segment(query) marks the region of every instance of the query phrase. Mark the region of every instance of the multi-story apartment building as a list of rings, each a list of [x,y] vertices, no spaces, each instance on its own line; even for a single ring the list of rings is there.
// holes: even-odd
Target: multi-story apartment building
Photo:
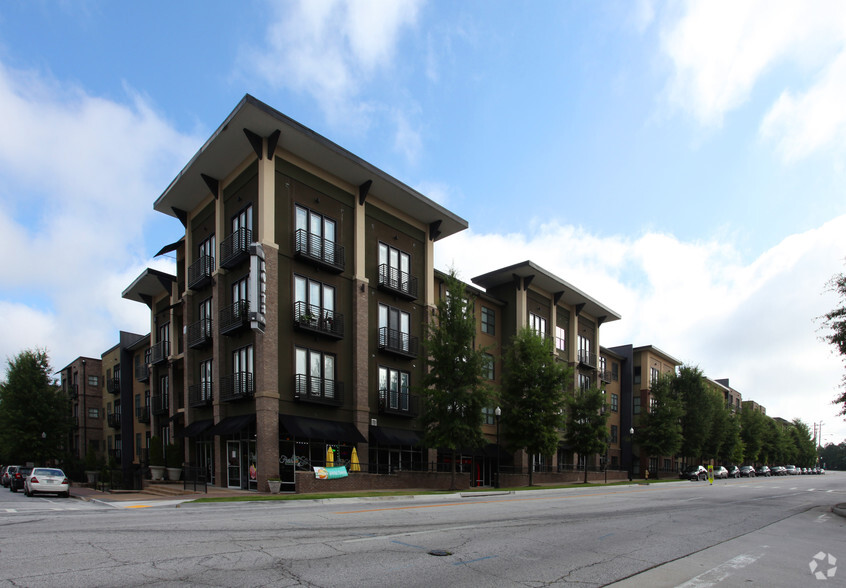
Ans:
[[[626,358],[604,347],[600,347],[600,353],[598,373],[601,384],[606,396],[606,409],[608,413],[607,423],[608,429],[608,449],[603,466],[615,470],[622,468],[625,459],[623,441],[625,437],[625,433],[631,426],[631,414],[625,415],[623,410],[624,392],[628,392],[629,400],[626,404],[631,408],[631,388],[624,389],[621,375]]]
[[[766,408],[754,401],[750,400],[741,401],[741,405],[744,410],[750,410],[758,412],[762,414],[766,415]]]
[[[580,388],[602,387],[606,374],[600,354],[600,325],[620,319],[620,315],[572,285],[530,261],[526,261],[476,276],[472,281],[483,288],[489,296],[502,302],[499,314],[501,318],[500,339],[501,345],[506,345],[521,328],[528,326],[540,335],[553,338],[556,357],[574,368],[574,385]],[[530,467],[537,471],[559,471],[573,468],[577,455],[562,442],[554,456],[530,455],[520,452],[509,456],[511,464],[522,471]],[[580,466],[597,465],[588,463]]]
[[[124,295],[150,304],[152,311],[150,374],[152,432],[185,440],[185,460],[197,464],[209,464],[218,486],[265,489],[267,477],[281,475],[293,485],[295,464],[324,464],[330,447],[337,462],[349,461],[353,447],[363,461],[426,460],[415,440],[415,403],[408,391],[420,380],[424,367],[418,342],[435,298],[433,259],[435,241],[467,228],[467,222],[382,171],[252,97],[247,95],[156,201],[153,208],[181,220],[185,236],[173,247],[177,254],[177,279],[143,298],[140,285],[131,286]]]
[[[740,413],[742,409],[742,405],[743,401],[741,393],[730,386],[729,378],[715,379],[714,381],[721,386],[727,408],[734,414]]]
[[[75,458],[82,460],[90,447],[99,455],[104,446],[102,433],[103,414],[101,410],[102,392],[101,359],[86,357],[79,357],[59,371],[62,389],[71,400],[70,408],[74,426],[68,441],[68,446]]]

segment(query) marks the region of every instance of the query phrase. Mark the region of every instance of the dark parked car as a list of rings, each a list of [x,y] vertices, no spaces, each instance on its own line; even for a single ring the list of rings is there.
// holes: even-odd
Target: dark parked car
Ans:
[[[757,469],[756,474],[758,476],[763,476],[768,477],[772,475],[771,471],[769,467],[765,465],[762,465]]]
[[[754,467],[746,465],[740,468],[740,477],[755,477],[756,473]]]
[[[8,484],[8,476],[7,471],[9,467],[10,466],[3,466],[0,470],[0,484],[5,488]]]
[[[3,487],[9,487],[11,478],[20,466],[12,465],[6,466],[1,479]]]
[[[10,483],[9,487],[11,492],[16,492],[24,489],[24,483],[26,478],[31,472],[33,467],[19,466],[14,473],[10,475]]]
[[[789,475],[789,470],[783,466],[774,466],[771,469],[771,476],[784,476]]]
[[[741,475],[740,468],[737,466],[730,466],[728,469],[728,477],[735,478],[739,478]]]
[[[683,479],[687,479],[693,481],[699,480],[703,481],[708,479],[708,472],[703,466],[699,465],[700,466],[692,466],[685,470],[681,477]]]

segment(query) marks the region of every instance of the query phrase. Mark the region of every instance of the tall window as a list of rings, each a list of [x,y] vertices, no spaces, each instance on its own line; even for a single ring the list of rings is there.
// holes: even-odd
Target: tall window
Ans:
[[[542,337],[546,336],[547,321],[544,317],[531,313],[529,315],[529,325],[532,330],[538,335]]]
[[[167,411],[169,407],[169,378],[166,374],[160,378],[160,384],[161,406],[162,410]]]
[[[232,355],[233,369],[233,393],[237,396],[245,396],[250,394],[253,390],[254,354],[252,345],[248,345],[234,351]]]
[[[251,232],[253,227],[253,213],[252,204],[249,204],[237,214],[232,217],[231,227],[232,229],[232,233],[237,233],[239,230],[244,229]]]
[[[199,365],[200,371],[199,375],[200,383],[200,400],[207,401],[212,399],[212,373],[213,359],[206,359],[208,360],[201,361]]]
[[[335,221],[313,211],[297,205],[295,209],[297,250],[306,252],[312,256],[334,263],[336,235],[336,225]]]
[[[303,395],[320,396],[331,399],[335,397],[335,355],[314,350],[296,347],[295,352],[295,362],[297,389],[298,394]]]
[[[481,308],[481,331],[486,334],[495,335],[495,314],[493,309],[483,306]]]
[[[380,401],[391,409],[396,410],[409,411],[409,390],[410,374],[407,372],[380,366],[379,369],[379,387]]]
[[[615,444],[618,440],[618,426],[616,425],[611,425],[610,432],[611,442]]]
[[[158,327],[158,342],[163,343],[162,347],[162,351],[165,356],[169,355],[169,322],[162,325]]]
[[[655,367],[651,368],[650,377],[650,383],[653,385],[657,383],[659,378],[659,370]]]
[[[380,242],[378,250],[379,275],[380,283],[384,283],[393,289],[405,292],[409,292],[410,284],[410,255],[400,250]]]
[[[611,411],[613,412],[617,412],[618,410],[618,395],[616,394],[611,394]]]
[[[483,420],[483,424],[492,425],[496,423],[495,408],[491,407],[482,407]]]
[[[390,306],[380,304],[378,309],[379,329],[379,340],[380,346],[386,346],[390,348],[408,352],[410,351],[410,314]]]
[[[333,286],[300,276],[294,276],[294,295],[295,311],[300,314],[298,320],[303,320],[302,316],[313,316],[315,320],[328,318],[333,316],[335,309],[335,290]]]
[[[641,397],[639,396],[634,396],[633,399],[633,414],[640,414],[641,410]]]
[[[585,374],[579,373],[579,388],[584,391],[590,389],[590,377]]]
[[[484,355],[484,362],[482,371],[482,375],[489,380],[495,380],[495,359],[493,355],[486,353]]]
[[[556,325],[555,334],[555,349],[562,351],[566,351],[566,330],[562,327]]]
[[[198,258],[208,257],[209,258],[213,258],[215,253],[215,237],[213,234],[198,244]]]
[[[590,364],[591,354],[591,340],[586,337],[582,335],[578,335],[579,355],[579,360]]]
[[[200,336],[203,337],[211,337],[212,298],[207,298],[198,304],[198,319],[199,317],[201,331]]]

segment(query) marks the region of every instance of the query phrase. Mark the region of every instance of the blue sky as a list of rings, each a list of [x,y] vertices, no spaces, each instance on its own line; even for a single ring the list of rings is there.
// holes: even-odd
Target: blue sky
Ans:
[[[117,330],[148,331],[146,309],[120,299],[120,292],[147,266],[171,269],[171,260],[151,256],[181,233],[179,222],[152,212],[153,201],[246,92],[253,95],[440,202],[469,221],[471,229],[438,243],[437,267],[455,266],[465,279],[529,258],[620,312],[624,319],[603,328],[602,344],[651,344],[731,385],[768,408],[768,414],[819,423],[838,441],[846,437],[846,427],[832,404],[844,366],[818,338],[816,318],[837,302],[825,289],[825,280],[844,269],[846,214],[846,6],[839,2],[449,2],[150,2],[133,5],[95,1],[53,2],[9,1],[0,5],[0,178],[0,276],[0,352],[6,357],[32,345],[47,347],[58,369],[80,354],[98,355],[117,341]]]

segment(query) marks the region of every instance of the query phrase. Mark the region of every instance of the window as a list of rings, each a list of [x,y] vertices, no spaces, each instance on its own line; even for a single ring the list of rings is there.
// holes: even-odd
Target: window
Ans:
[[[492,425],[496,424],[495,408],[491,407],[482,407],[483,420],[483,424]]]
[[[650,383],[653,385],[657,383],[659,378],[659,370],[655,367],[651,368],[650,379]]]
[[[546,336],[547,323],[546,319],[536,314],[530,313],[529,316],[529,325],[532,330],[538,335],[542,337]]]
[[[213,258],[215,254],[215,236],[211,235],[200,243],[198,246],[198,258],[201,259],[204,257]],[[214,268],[209,267],[209,271]]]
[[[410,255],[407,253],[380,242],[378,248],[379,279],[379,283],[384,284],[395,290],[411,294]]]
[[[212,317],[212,298],[208,298],[199,303],[198,308],[198,318],[201,325],[201,331],[200,336],[203,338],[207,338],[212,336],[211,329],[212,325],[211,321]]]
[[[579,389],[584,391],[589,389],[591,384],[590,377],[584,374],[579,373]]]
[[[651,396],[649,400],[650,404],[650,413],[655,413],[657,406],[657,399]]]
[[[231,226],[233,235],[242,229],[251,233],[253,226],[253,215],[252,204],[249,204],[237,214],[232,217]]]
[[[232,284],[231,293],[232,291],[232,300],[233,304],[241,302],[247,303],[248,299],[248,276],[245,276]]]
[[[578,360],[589,365],[594,365],[594,361],[592,354],[592,343],[590,339],[580,334],[578,337],[579,355]]]
[[[617,443],[618,439],[618,426],[616,425],[611,425],[610,430],[610,439],[611,443]]]
[[[491,380],[495,380],[495,359],[493,355],[486,353],[484,355],[484,362],[482,370],[482,374],[486,379]]]
[[[295,210],[296,222],[296,247],[297,251],[305,253],[312,257],[323,260],[329,263],[335,263],[336,222],[316,212],[297,205]]]
[[[617,381],[619,376],[618,374],[619,372],[619,364],[616,362],[612,362],[611,365],[611,373],[612,381]]]
[[[566,330],[562,327],[556,325],[555,336],[555,349],[562,351],[566,351]]]
[[[89,408],[88,411],[88,418],[91,419],[99,419],[99,408]]]
[[[495,334],[495,315],[494,310],[484,306],[481,306],[481,329],[482,333],[493,335]]]
[[[613,412],[617,412],[618,410],[618,395],[612,393],[611,396],[611,411]]]
[[[198,400],[205,401],[210,401],[212,398],[212,373],[213,359],[208,359],[199,363],[200,396]]]
[[[379,366],[379,395],[380,401],[384,406],[393,410],[409,411],[409,390],[410,374],[407,372]]]
[[[330,399],[335,399],[335,355],[299,347],[295,349],[296,389],[297,394],[301,396],[315,396]]]
[[[94,375],[92,376],[88,376],[88,385],[96,387],[99,386],[99,380],[98,376]]]
[[[379,331],[379,346],[400,351],[407,352],[414,351],[410,349],[410,313],[386,305],[380,304],[378,309]]]
[[[641,410],[641,399],[638,395],[633,398],[633,414],[640,414]]]
[[[142,452],[141,441],[141,433],[136,433],[135,436],[135,452],[136,456],[141,456]]]
[[[639,366],[634,366],[633,370],[633,374],[634,384],[641,384],[641,367]]]
[[[333,318],[335,309],[335,287],[301,276],[294,275],[294,291],[295,317],[298,321],[310,323]]]

